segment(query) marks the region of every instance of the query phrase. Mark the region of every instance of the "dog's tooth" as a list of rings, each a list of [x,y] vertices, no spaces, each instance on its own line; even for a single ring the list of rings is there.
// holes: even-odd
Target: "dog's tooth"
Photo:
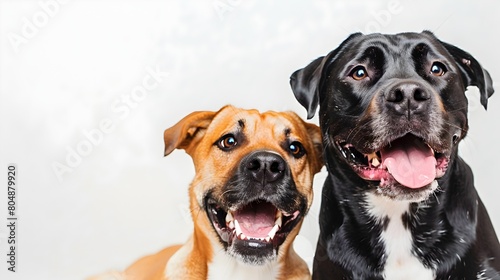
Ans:
[[[240,237],[241,240],[246,240],[247,239],[246,234],[245,236],[242,232],[239,237]]]
[[[267,236],[266,238],[263,239],[267,242],[270,242],[271,238],[271,237]]]
[[[270,237],[270,239],[273,239],[276,233],[279,229],[279,226],[277,225],[275,225],[270,231],[268,234],[268,237]]]
[[[228,223],[232,221],[234,219],[230,211],[228,211],[225,219],[226,221],[226,223]]]
[[[234,226],[236,231],[236,235],[238,236],[243,233],[242,232],[242,231],[238,221],[236,220],[234,220]]]
[[[275,224],[276,225],[278,225],[281,229],[282,223],[282,217],[280,216],[276,219]]]
[[[375,157],[376,158],[373,158],[372,162],[372,166],[376,167],[380,165],[380,161]]]
[[[279,211],[276,211],[275,218],[276,219],[282,216],[283,215],[281,211],[277,210]]]
[[[368,161],[371,161],[372,159],[377,157],[378,156],[374,153],[370,153],[372,154],[366,154],[365,156],[367,157]]]
[[[235,225],[234,227],[234,221],[230,221],[228,224],[229,229],[234,229]]]

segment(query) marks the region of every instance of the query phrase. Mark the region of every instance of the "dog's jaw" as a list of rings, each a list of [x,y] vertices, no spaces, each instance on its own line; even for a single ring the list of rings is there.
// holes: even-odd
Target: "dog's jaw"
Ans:
[[[436,152],[427,144],[422,140],[410,134],[389,142],[389,144],[375,151],[368,154],[361,153],[354,145],[341,141],[334,141],[335,145],[336,151],[358,176],[367,181],[370,185],[375,187],[378,194],[384,195],[396,200],[404,200],[414,202],[419,202],[428,198],[431,193],[437,189],[438,185],[436,180],[442,177],[445,173],[447,169],[449,161],[449,153],[442,153]],[[393,153],[399,153],[398,157],[404,157],[399,162],[394,159]],[[409,148],[409,152],[403,151]],[[407,168],[407,170],[400,170],[403,168]],[[418,161],[415,164],[411,161]],[[390,149],[399,151],[394,152]]]
[[[237,259],[243,263],[251,265],[263,265],[276,260],[281,245],[286,241],[288,236],[299,224],[304,215],[302,208],[306,208],[302,204],[298,209],[288,212],[278,208],[279,206],[262,198],[246,202],[241,202],[231,207],[223,206],[225,204],[213,198],[211,194],[208,194],[205,199],[205,208],[206,214],[213,228],[217,234],[221,245],[228,254]]]

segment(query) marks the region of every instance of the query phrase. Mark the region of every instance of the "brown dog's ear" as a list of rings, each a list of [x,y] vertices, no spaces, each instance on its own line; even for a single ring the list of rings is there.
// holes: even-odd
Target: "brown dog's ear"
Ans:
[[[312,142],[314,146],[315,152],[315,165],[313,169],[314,173],[316,173],[320,171],[324,164],[323,157],[323,145],[322,136],[320,128],[316,125],[311,123],[305,122],[304,123],[304,124]]]
[[[477,86],[480,92],[480,101],[484,108],[487,109],[488,98],[494,93],[493,83],[490,75],[479,63],[474,57],[467,52],[453,45],[440,41],[441,43],[447,50],[455,60],[460,70],[463,82],[465,87],[472,86]]]
[[[173,126],[164,131],[164,139],[165,145],[164,156],[169,155],[174,149],[185,149],[189,154],[189,148],[203,137],[205,131],[210,124],[217,113],[209,111],[200,111],[189,114]]]
[[[318,58],[305,67],[294,72],[290,78],[290,84],[293,92],[297,100],[307,111],[307,118],[310,119],[314,116],[319,103],[319,95],[327,70],[329,64],[336,59],[337,54],[343,50],[346,44],[355,37],[360,36],[362,33],[354,33],[341,43],[339,47],[332,51],[326,56]]]

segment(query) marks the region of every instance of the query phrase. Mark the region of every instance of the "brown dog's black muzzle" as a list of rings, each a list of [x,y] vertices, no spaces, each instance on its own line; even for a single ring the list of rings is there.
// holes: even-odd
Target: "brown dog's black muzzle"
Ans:
[[[252,180],[261,185],[264,186],[270,183],[277,183],[284,179],[286,168],[287,170],[287,164],[283,158],[279,155],[275,153],[264,151],[257,151],[246,156],[241,162],[240,167],[240,171],[247,179]]]

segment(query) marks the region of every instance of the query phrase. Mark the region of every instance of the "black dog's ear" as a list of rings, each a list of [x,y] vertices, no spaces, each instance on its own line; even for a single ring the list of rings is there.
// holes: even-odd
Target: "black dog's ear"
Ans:
[[[326,56],[318,58],[305,67],[294,72],[290,78],[290,83],[293,92],[296,98],[302,106],[306,108],[307,112],[307,118],[311,119],[314,115],[319,104],[319,94],[325,74],[329,64],[334,61],[337,55],[352,38],[362,35],[361,33],[354,33],[342,42],[339,47],[332,51]]]
[[[314,116],[319,102],[319,94],[318,92],[322,69],[324,57],[319,57],[304,68],[297,70],[291,75],[290,79],[290,83],[293,92],[297,100],[302,106],[306,108],[307,112],[307,118],[310,119]]]
[[[466,86],[477,86],[480,92],[480,101],[484,108],[487,109],[488,98],[494,93],[494,90],[491,77],[486,69],[484,69],[474,57],[467,52],[453,45],[443,42],[441,42],[443,45],[453,57],[460,69],[462,78]]]

